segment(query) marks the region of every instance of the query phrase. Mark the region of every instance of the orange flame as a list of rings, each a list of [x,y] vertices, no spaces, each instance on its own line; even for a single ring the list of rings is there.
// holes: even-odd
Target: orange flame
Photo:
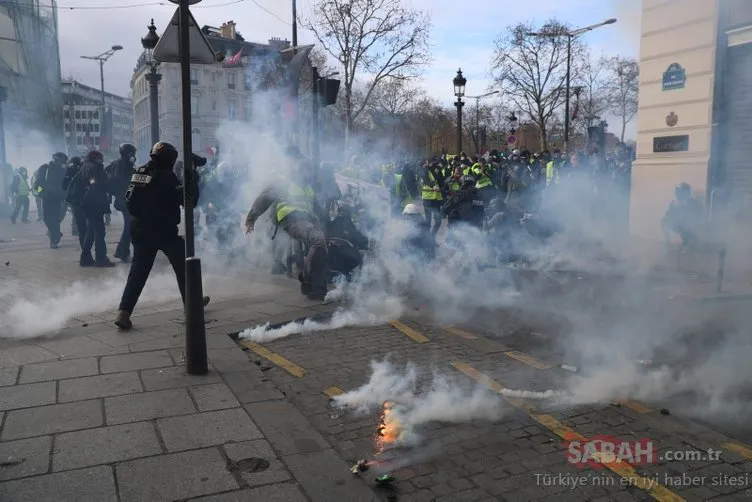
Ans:
[[[377,449],[380,454],[385,450],[387,446],[394,444],[399,439],[401,432],[400,424],[396,417],[393,409],[394,403],[388,401],[384,403],[377,432]]]

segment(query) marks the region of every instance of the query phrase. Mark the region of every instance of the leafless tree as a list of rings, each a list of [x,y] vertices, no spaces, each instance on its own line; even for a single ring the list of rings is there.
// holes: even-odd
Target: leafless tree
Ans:
[[[540,133],[540,147],[545,150],[548,146],[547,133],[547,124],[564,100],[567,62],[567,37],[562,35],[568,31],[567,26],[556,20],[550,20],[538,29],[527,23],[521,23],[507,28],[506,32],[498,37],[491,65],[496,88],[500,89],[515,108],[528,115],[538,128]],[[572,43],[572,74],[574,79],[578,74],[578,62],[582,60],[581,55],[583,46],[576,38]],[[533,32],[552,36],[531,36]]]
[[[411,85],[407,80],[390,78],[384,80],[374,88],[367,106],[372,113],[381,114],[386,114],[394,116],[403,115],[410,110],[417,101],[422,98],[425,93],[422,89]]]
[[[608,60],[607,65],[610,83],[609,92],[611,107],[610,106],[611,113],[621,119],[621,131],[620,140],[624,142],[626,127],[636,115],[638,110],[639,76],[639,65],[636,59],[632,58],[625,58],[618,56],[614,56]]]
[[[608,81],[608,60],[603,57],[596,58],[586,57],[575,83],[574,109],[570,108],[573,124],[581,124],[588,127],[600,120],[611,109],[611,93]],[[577,133],[587,133],[584,129]]]
[[[343,81],[346,143],[353,123],[365,109],[375,89],[384,79],[393,78],[402,79],[415,76],[428,61],[428,37],[430,24],[428,15],[421,11],[403,7],[401,0],[315,0],[312,18],[302,22],[303,26],[311,30],[326,51],[339,61],[343,68]],[[354,85],[360,76],[368,76],[363,101],[358,104],[353,102]]]

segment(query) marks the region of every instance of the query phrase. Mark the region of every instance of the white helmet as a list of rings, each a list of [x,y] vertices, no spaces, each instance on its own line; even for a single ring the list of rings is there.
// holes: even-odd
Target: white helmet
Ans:
[[[410,215],[421,214],[420,209],[414,204],[407,204],[403,210],[402,214],[405,215]]]

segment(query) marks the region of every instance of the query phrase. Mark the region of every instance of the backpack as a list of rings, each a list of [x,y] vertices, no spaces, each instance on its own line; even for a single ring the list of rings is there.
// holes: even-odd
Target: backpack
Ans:
[[[74,206],[78,206],[82,205],[88,191],[88,185],[83,183],[81,175],[82,170],[79,170],[69,182],[65,199],[66,202]]]

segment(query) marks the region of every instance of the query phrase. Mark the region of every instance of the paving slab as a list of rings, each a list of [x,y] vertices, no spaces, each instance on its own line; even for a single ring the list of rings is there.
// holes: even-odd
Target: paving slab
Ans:
[[[167,349],[185,347],[185,340],[184,336],[174,335],[172,336],[167,336],[140,342],[128,344],[128,348],[132,353]]]
[[[19,373],[20,367],[4,367],[0,369],[0,386],[16,385],[17,379]]]
[[[290,480],[291,476],[290,474],[272,449],[271,445],[265,440],[257,440],[240,443],[223,445],[223,448],[231,462],[235,463],[236,472],[238,473],[247,485],[251,487],[274,483],[278,483]],[[259,472],[248,472],[248,470],[243,468],[243,463],[237,463],[251,458],[266,460],[269,464],[268,468]]]
[[[112,425],[194,413],[196,408],[186,389],[181,388],[111,397],[105,399],[105,414],[108,425]]]
[[[198,407],[199,411],[211,411],[230,408],[239,407],[240,404],[231,391],[224,383],[219,384],[211,384],[191,387],[190,392]]]
[[[107,327],[108,331],[102,331],[88,335],[91,338],[112,347],[119,347],[126,346],[130,344],[150,340],[153,338],[150,334],[133,330],[127,333],[123,333],[118,331],[110,331],[113,325],[108,322]],[[112,317],[113,321],[117,314],[115,313]]]
[[[55,339],[42,341],[39,345],[48,351],[68,359],[82,357],[98,356],[128,352],[127,347],[113,347],[84,335],[78,335]]]
[[[291,483],[282,483],[244,490],[231,492],[193,499],[189,502],[247,502],[251,501],[276,502],[308,502],[308,500],[302,493],[298,485]]]
[[[77,402],[53,405],[9,411],[6,416],[2,432],[2,440],[18,439],[96,427],[103,425],[102,406],[99,400]]]
[[[210,362],[216,370],[223,374],[241,371],[246,371],[253,364],[245,351],[244,351],[236,345],[232,348],[212,349],[208,349],[208,357]],[[230,340],[229,337],[224,337]]]
[[[149,422],[139,422],[130,424],[105,427],[56,435],[53,456],[53,471],[67,470],[96,465],[116,462],[154,455],[162,453],[153,423]]]
[[[177,451],[223,444],[229,442],[237,442],[263,438],[262,434],[247,414],[242,408],[209,412],[157,420],[157,425],[168,451]]]
[[[95,375],[99,373],[97,358],[92,357],[90,358],[84,358],[32,364],[25,365],[22,369],[20,377],[20,383],[28,383],[82,377]]]
[[[44,382],[31,384],[0,387],[0,411],[13,409],[34,407],[49,404],[53,404],[56,400],[56,382]]]
[[[116,466],[120,497],[120,502],[167,502],[238,489],[239,485],[227,469],[226,461],[217,448],[206,449],[165,455],[125,462]]]
[[[100,362],[101,372],[106,373],[120,372],[174,366],[173,362],[167,351],[157,351],[151,352],[131,353],[127,354],[102,357]]]
[[[0,499],[4,502],[118,502],[112,468],[108,466],[101,466],[93,468],[57,473],[0,483]]]
[[[44,347],[35,345],[25,345],[17,347],[4,349],[0,353],[0,367],[15,367],[38,362],[54,360],[58,359],[58,354]]]
[[[39,437],[14,441],[0,443],[0,461],[6,463],[0,469],[0,479],[1,481],[47,473],[49,468],[49,460],[52,438],[48,436]]]
[[[336,501],[359,502],[374,502],[378,500],[373,491],[358,478],[352,475],[349,467],[331,448],[327,450],[284,456],[283,460],[312,502],[327,502]]]
[[[316,430],[307,419],[289,401],[268,401],[246,405],[246,409],[266,437],[283,456],[287,455],[325,450],[331,448],[329,444]]]
[[[142,392],[143,388],[137,372],[128,372],[126,373],[120,373],[79,378],[67,380],[63,380],[59,382],[59,402],[66,402],[106,397]]]
[[[234,373],[223,374],[223,378],[225,382],[231,389],[241,403],[252,403],[261,401],[278,400],[286,398],[264,375],[258,368],[251,367],[246,371]]]
[[[205,375],[198,376],[194,375],[188,375],[184,367],[169,367],[171,368],[143,370],[141,372],[141,376],[147,391],[151,391],[193,386],[211,383],[221,383],[220,375],[211,371]]]

